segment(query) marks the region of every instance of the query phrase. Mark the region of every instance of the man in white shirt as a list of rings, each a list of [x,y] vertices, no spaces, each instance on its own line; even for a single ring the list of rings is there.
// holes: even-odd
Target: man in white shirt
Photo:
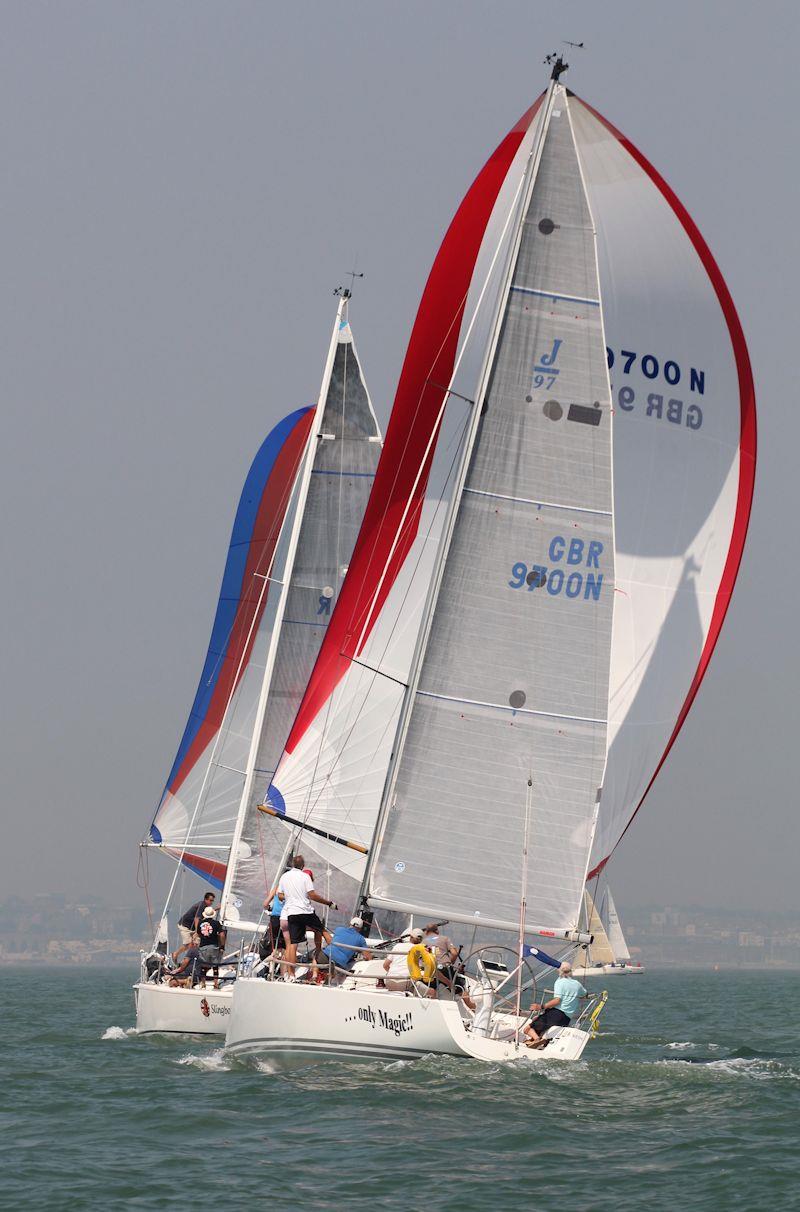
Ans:
[[[302,855],[296,855],[292,862],[292,867],[282,875],[278,883],[277,894],[283,903],[285,914],[288,920],[290,942],[286,949],[285,959],[290,977],[294,976],[294,966],[296,962],[297,945],[305,939],[307,930],[314,930],[315,954],[321,951],[323,937],[328,944],[333,936],[326,929],[312,906],[312,901],[328,907],[338,908],[333,901],[327,900],[315,892],[312,877],[304,870],[305,860]]]

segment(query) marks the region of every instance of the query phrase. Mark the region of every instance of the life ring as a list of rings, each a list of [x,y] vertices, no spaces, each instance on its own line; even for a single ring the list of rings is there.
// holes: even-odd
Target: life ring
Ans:
[[[421,944],[414,944],[407,954],[407,965],[411,978],[415,981],[422,981],[427,984],[431,983],[435,975],[437,966],[433,955]]]

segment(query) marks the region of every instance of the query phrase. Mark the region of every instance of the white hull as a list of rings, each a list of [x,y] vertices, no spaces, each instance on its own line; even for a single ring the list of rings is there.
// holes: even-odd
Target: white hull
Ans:
[[[578,1060],[589,1037],[587,1031],[564,1027],[542,1052],[514,1044],[512,1022],[507,1028],[508,1039],[483,1038],[468,1031],[458,1003],[380,991],[307,986],[300,983],[268,982],[259,978],[240,978],[236,982],[225,1044],[226,1050],[238,1055],[280,1059],[289,1063],[303,1057],[398,1060],[418,1058],[429,1054],[471,1058],[490,1062]]]
[[[230,1019],[233,993],[232,988],[214,990],[210,984],[204,989],[197,987],[192,989],[172,988],[166,985],[139,982],[133,986],[136,1008],[136,1029],[139,1034],[152,1032],[223,1035]]]
[[[608,964],[606,965],[594,966],[587,968],[573,968],[572,975],[579,980],[585,977],[642,974],[645,970],[643,966],[638,964]]]

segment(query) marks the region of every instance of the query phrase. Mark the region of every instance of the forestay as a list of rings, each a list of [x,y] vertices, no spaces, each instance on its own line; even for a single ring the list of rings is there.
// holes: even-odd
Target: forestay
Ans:
[[[228,920],[258,921],[264,895],[275,875],[292,833],[287,826],[258,812],[258,805],[264,802],[286,740],[322,642],[344,578],[366,506],[380,452],[380,436],[359,364],[343,299],[340,309],[319,401],[308,466],[299,504],[299,524],[287,571],[286,590],[280,606],[279,631],[265,672],[260,715],[256,722],[249,777],[243,795],[240,818],[224,893],[224,911]],[[281,812],[286,808],[281,794],[273,792],[267,801]]]
[[[553,108],[546,107],[543,149],[521,235],[489,384],[446,559],[369,887],[371,903],[516,930],[519,924],[523,844],[528,813],[527,927],[576,930],[605,761],[614,578],[610,402],[593,228],[563,89],[555,87]]]

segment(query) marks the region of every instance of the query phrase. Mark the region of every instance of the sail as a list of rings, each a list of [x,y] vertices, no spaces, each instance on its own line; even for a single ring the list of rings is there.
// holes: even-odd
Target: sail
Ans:
[[[266,801],[280,812],[286,811],[280,791],[267,795],[285,742],[324,637],[347,569],[372,485],[380,451],[380,435],[362,374],[343,300],[339,312],[319,402],[303,494],[298,506],[298,527],[288,565],[276,636],[262,687],[262,706],[251,751],[251,768],[243,799],[224,896],[228,920],[259,921],[264,895],[274,878],[292,830],[257,810]]]
[[[190,715],[170,774],[149,831],[150,843],[163,847],[186,866],[221,888],[243,786],[247,756],[279,588],[280,570],[285,550],[286,520],[291,520],[296,482],[313,419],[313,408],[301,408],[278,423],[262,444],[246,478],[234,522],[210,643]]]
[[[584,897],[584,912],[587,925],[587,931],[594,937],[585,955],[582,951],[573,961],[573,966],[612,964],[615,959],[614,951],[600,914],[589,892],[585,890]]]
[[[606,886],[601,902],[600,913],[613,955],[614,960],[619,963],[627,962],[631,958],[611,892],[610,887]]]
[[[486,396],[479,400],[481,417],[446,559],[381,836],[370,872],[370,903],[517,930],[523,896],[528,929],[576,930],[605,761],[614,577],[610,400],[593,230],[563,88],[557,87],[545,117],[541,157],[525,214]]]
[[[729,604],[743,549],[753,493],[756,446],[754,389],[746,346],[733,301],[710,251],[680,200],[630,141],[586,104],[573,96],[570,107],[591,208],[597,225],[600,277],[615,417],[614,458],[616,601],[612,655],[609,758],[590,874],[601,870],[646,795],[684,721],[707,668]]]
[[[352,881],[360,881],[364,873],[365,855],[371,844],[424,605],[440,534],[442,502],[428,499],[423,506],[418,534],[361,654],[331,694],[322,729],[307,731],[290,754],[284,752],[270,789],[270,797],[283,804],[287,816],[360,846],[362,850],[343,846],[306,831],[302,839],[303,852],[312,867],[322,862],[345,874]],[[356,887],[347,888],[352,899]]]

